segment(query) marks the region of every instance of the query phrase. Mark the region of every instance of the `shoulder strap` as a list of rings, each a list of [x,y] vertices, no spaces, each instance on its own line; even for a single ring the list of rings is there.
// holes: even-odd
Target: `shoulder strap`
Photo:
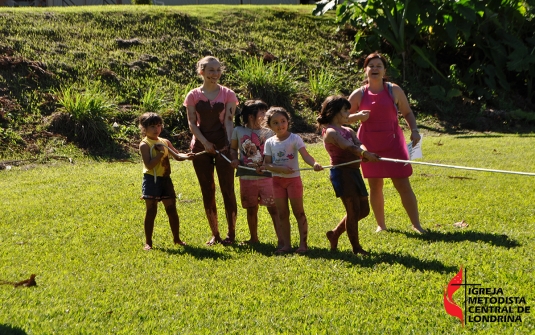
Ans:
[[[391,98],[394,105],[396,109],[396,111],[399,111],[397,105],[396,105],[393,93],[393,86],[391,82],[386,82],[386,86],[390,97]]]

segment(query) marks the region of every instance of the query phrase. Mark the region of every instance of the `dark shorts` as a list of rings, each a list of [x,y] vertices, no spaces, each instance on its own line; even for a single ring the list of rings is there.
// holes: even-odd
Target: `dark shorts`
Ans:
[[[347,168],[330,168],[330,179],[334,189],[337,197],[355,197],[368,196],[367,190],[359,169]]]
[[[149,174],[144,174],[142,184],[142,199],[151,200],[155,200],[160,201],[164,199],[172,199],[176,198],[176,195],[172,181],[170,177],[157,177],[156,184],[154,181],[154,176]]]

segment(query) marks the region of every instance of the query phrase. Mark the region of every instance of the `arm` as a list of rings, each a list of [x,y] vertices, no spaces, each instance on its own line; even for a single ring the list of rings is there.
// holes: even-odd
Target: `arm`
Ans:
[[[166,146],[171,150],[168,150],[169,154],[176,160],[178,161],[191,160],[194,156],[194,154],[183,154],[178,152],[178,151],[172,144],[169,140],[165,139],[165,142]]]
[[[323,167],[318,163],[315,160],[308,152],[306,149],[306,147],[302,147],[298,150],[301,156],[306,163],[314,168],[314,171],[319,171],[323,170]]]
[[[349,123],[355,123],[358,121],[365,122],[369,117],[370,110],[365,110],[359,111],[360,105],[361,99],[362,101],[363,91],[360,89],[356,89],[358,90],[353,91],[348,99],[351,104],[349,119]]]
[[[236,110],[237,104],[236,102],[230,102],[225,104],[225,113],[224,126],[227,134],[228,142],[229,143],[231,143],[233,129],[234,127],[233,121],[234,119],[234,115]]]
[[[286,166],[279,166],[272,163],[272,156],[268,155],[264,155],[264,163],[263,165],[264,169],[273,172],[283,174],[289,174],[294,172],[294,170]]]
[[[160,151],[158,153],[155,157],[150,158],[150,147],[147,143],[143,142],[141,142],[139,147],[141,154],[144,166],[149,170],[151,170],[157,166],[160,162],[164,154]]]
[[[352,142],[346,139],[333,129],[331,128],[327,130],[326,135],[324,141],[327,143],[331,143],[336,145],[342,149],[349,151],[355,155],[360,156],[364,162],[375,162],[379,160],[380,156],[377,155],[366,150],[365,146],[358,140],[355,133],[351,129]]]
[[[238,156],[238,140],[236,139],[232,139],[231,141],[230,152],[231,166],[236,169],[240,164],[240,162]]]
[[[210,153],[215,154],[215,148],[213,144],[206,139],[202,133],[197,125],[197,118],[195,106],[187,105],[187,114],[188,124],[189,128],[197,140],[202,143],[206,151]]]
[[[397,85],[393,84],[393,89],[394,99],[397,106],[400,112],[403,116],[408,126],[411,130],[411,134],[410,138],[414,146],[420,141],[421,137],[418,130],[415,116],[411,109],[407,98],[405,94],[401,88]]]

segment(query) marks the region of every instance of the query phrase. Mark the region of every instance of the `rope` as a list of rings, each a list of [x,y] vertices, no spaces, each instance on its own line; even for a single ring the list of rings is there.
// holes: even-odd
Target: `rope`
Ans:
[[[398,163],[402,163],[407,164],[407,163],[425,165],[448,168],[469,170],[478,171],[499,173],[512,174],[531,176],[535,176],[535,173],[503,170],[470,167],[450,165],[433,163],[405,160],[388,158],[381,157],[380,160]],[[323,169],[339,167],[340,166],[349,165],[354,163],[361,162],[361,159],[335,165],[322,166]],[[224,155],[220,151],[216,150],[216,153],[220,154],[227,162],[231,163],[231,160]],[[238,168],[254,171],[257,169],[253,168],[239,165]],[[173,153],[179,154],[164,144],[159,144],[165,147]],[[302,168],[295,171],[300,171],[313,170],[313,168]],[[207,153],[205,150],[201,152],[195,153],[195,157],[196,156]],[[150,154],[152,159],[152,150],[155,145],[150,148]],[[156,181],[156,169],[154,168],[155,183]]]
[[[531,176],[535,176],[535,173],[522,172],[502,170],[490,169],[479,168],[459,166],[441,164],[422,162],[408,160],[404,160],[387,158],[379,158],[383,161],[388,161],[398,163],[407,163],[433,166],[449,168],[460,169],[479,171],[491,172],[511,174],[526,175]]]

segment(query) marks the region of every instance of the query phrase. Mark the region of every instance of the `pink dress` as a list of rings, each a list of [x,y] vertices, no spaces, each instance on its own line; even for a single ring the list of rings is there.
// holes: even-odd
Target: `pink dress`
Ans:
[[[408,160],[409,156],[403,132],[399,125],[396,108],[385,84],[384,89],[377,94],[372,93],[368,90],[368,86],[365,86],[359,110],[371,110],[368,120],[362,123],[358,130],[357,135],[358,139],[365,145],[368,151],[375,153],[382,157],[396,159]],[[381,162],[361,163],[364,178],[405,178],[412,175],[412,166],[408,164],[381,161]]]

